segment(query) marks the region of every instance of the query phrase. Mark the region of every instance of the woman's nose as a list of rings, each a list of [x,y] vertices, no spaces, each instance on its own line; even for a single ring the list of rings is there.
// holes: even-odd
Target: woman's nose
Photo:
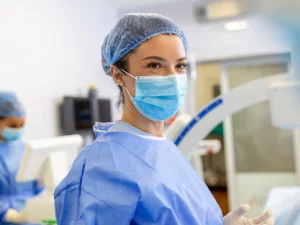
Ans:
[[[176,73],[176,71],[175,67],[171,66],[173,67],[168,67],[165,74],[163,75],[167,75],[174,74]]]

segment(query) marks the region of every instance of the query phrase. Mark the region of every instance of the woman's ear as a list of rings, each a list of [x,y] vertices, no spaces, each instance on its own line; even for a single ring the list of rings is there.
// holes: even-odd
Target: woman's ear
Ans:
[[[119,68],[115,67],[117,66],[112,65],[111,67],[110,65],[110,72],[114,81],[117,85],[122,86],[124,82],[123,78],[122,74],[123,75]]]

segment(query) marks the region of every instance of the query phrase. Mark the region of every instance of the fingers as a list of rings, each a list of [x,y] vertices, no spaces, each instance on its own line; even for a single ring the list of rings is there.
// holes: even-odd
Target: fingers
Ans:
[[[266,212],[261,215],[257,217],[252,219],[252,221],[256,224],[262,225],[266,222],[263,221],[268,221],[266,220],[272,219],[273,213],[271,209],[268,209]]]
[[[275,223],[274,219],[271,218],[271,219],[266,220],[266,221],[259,224],[260,225],[274,225]]]
[[[8,209],[5,215],[5,218],[4,218],[6,222],[15,222],[15,218],[19,215],[18,211],[17,211],[14,209]]]
[[[5,220],[6,222],[15,223],[22,223],[25,221],[23,220],[25,219],[21,218],[21,214],[17,211],[14,209],[8,209],[8,210],[5,216]]]
[[[249,205],[241,205],[241,206],[235,209],[234,211],[238,217],[240,217],[247,213],[248,212],[250,208]]]

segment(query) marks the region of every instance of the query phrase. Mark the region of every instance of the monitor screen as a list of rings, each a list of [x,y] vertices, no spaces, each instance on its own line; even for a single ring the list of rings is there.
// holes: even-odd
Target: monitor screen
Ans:
[[[97,122],[112,122],[111,109],[111,101],[108,99],[98,99],[98,108],[99,113],[98,115],[99,121],[92,121],[91,108],[91,104],[89,99],[87,98],[65,97],[63,103],[61,107],[61,121],[62,129],[65,134],[72,134],[80,132],[88,131],[92,131],[92,126]]]

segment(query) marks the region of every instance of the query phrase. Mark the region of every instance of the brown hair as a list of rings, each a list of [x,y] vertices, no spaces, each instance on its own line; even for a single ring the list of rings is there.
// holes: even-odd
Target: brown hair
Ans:
[[[127,72],[129,72],[128,57],[129,59],[130,54],[133,54],[135,50],[134,49],[131,51],[115,63],[114,66],[115,66],[119,69],[121,69]],[[125,102],[124,94],[123,89],[120,85],[118,85],[119,91],[119,95],[117,103],[116,102],[117,107],[123,106]],[[121,71],[123,74],[125,73]]]

